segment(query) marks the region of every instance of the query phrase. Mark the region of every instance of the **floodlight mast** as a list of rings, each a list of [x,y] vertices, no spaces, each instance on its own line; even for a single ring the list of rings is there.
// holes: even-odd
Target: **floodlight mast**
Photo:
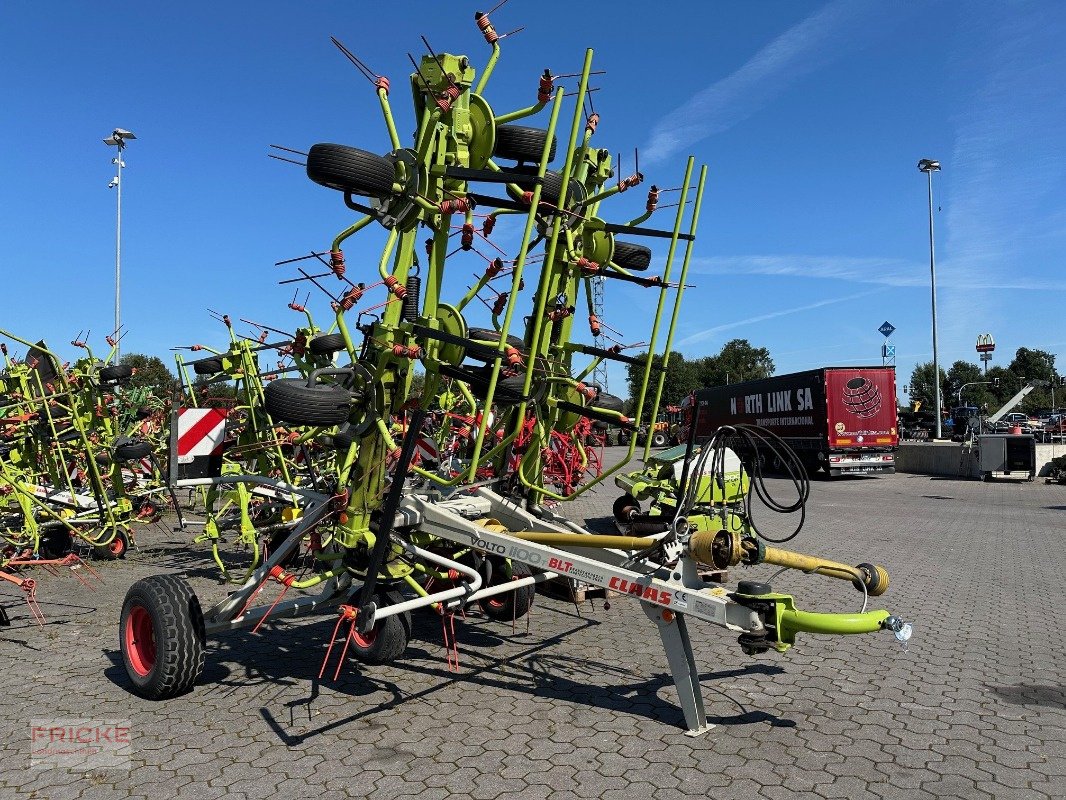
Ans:
[[[942,407],[938,352],[936,287],[933,209],[933,195],[932,176],[933,172],[942,170],[939,161],[928,159],[921,159],[917,165],[919,170],[927,174],[928,180],[929,240],[931,284],[932,328],[933,361],[935,410],[935,439],[942,439]]]
[[[116,147],[116,156],[112,162],[116,167],[116,175],[108,188],[114,187],[117,191],[116,237],[115,259],[115,313],[114,334],[115,338],[114,353],[116,362],[120,354],[121,322],[121,221],[123,153],[127,141],[138,138],[133,132],[116,127],[110,135],[102,140],[106,145]]]

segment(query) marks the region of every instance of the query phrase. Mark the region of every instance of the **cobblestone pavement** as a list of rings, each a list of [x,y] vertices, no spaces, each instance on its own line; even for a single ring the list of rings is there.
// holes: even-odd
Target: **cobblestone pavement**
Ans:
[[[210,642],[206,674],[192,693],[165,703],[151,703],[131,695],[117,652],[117,616],[126,589],[135,579],[159,572],[185,572],[207,603],[226,591],[213,582],[207,555],[164,526],[148,527],[126,562],[99,565],[106,584],[92,593],[70,578],[42,579],[39,593],[49,625],[39,630],[10,589],[2,592],[13,626],[0,629],[0,798],[162,798],[360,797],[587,798],[599,797],[832,798],[1033,798],[1066,796],[1066,685],[1057,624],[1066,560],[1066,487],[1004,481],[992,484],[899,475],[814,483],[807,524],[795,548],[845,561],[884,563],[893,579],[882,605],[916,624],[909,654],[887,634],[840,638],[803,637],[790,653],[746,657],[725,630],[701,623],[691,625],[713,731],[698,739],[683,736],[676,696],[656,633],[636,604],[623,599],[574,605],[540,596],[527,629],[472,616],[457,623],[462,659],[458,675],[447,670],[439,618],[418,616],[407,657],[390,667],[347,666],[338,681],[316,679],[334,617],[268,623],[257,635],[239,631]],[[69,771],[28,767],[30,718],[130,719],[134,751],[129,770]],[[799,607],[826,610],[857,609],[859,596],[843,582],[789,573],[776,578],[775,588],[796,593]],[[606,488],[571,509],[571,517],[603,525],[616,492]],[[743,575],[767,579],[772,570],[757,567]]]

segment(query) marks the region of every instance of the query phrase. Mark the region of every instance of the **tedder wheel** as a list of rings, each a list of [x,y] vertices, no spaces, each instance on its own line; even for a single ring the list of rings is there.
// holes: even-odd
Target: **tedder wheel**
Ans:
[[[210,357],[192,362],[194,373],[198,375],[213,375],[223,371],[223,367],[222,360],[217,357]]]
[[[547,135],[547,130],[537,128],[517,125],[501,125],[496,128],[496,135],[494,155],[499,158],[524,162],[539,163],[542,155]],[[548,163],[555,159],[557,146],[557,140],[553,136],[548,157]]]
[[[626,493],[615,500],[612,509],[615,519],[621,522],[628,522],[632,511],[639,513],[640,509],[639,501],[630,494]]]
[[[643,245],[616,240],[614,244],[614,250],[612,262],[623,269],[634,271],[645,271],[651,264],[651,249]]]
[[[62,526],[42,531],[38,552],[44,559],[57,559],[62,558],[71,552],[73,541],[70,531]]]
[[[524,384],[524,375],[505,377],[501,374],[498,379],[493,399],[494,403],[502,406],[519,404],[523,397],[522,391]],[[480,371],[477,379],[469,381],[469,386],[472,396],[483,400],[487,396],[491,371],[491,365]]]
[[[620,397],[601,391],[597,397],[589,403],[590,406],[602,409],[622,413],[624,406],[624,402]],[[609,423],[602,420],[594,420],[592,424],[593,429],[597,431],[606,431],[609,427]]]
[[[536,588],[534,583],[511,591],[479,600],[480,609],[490,618],[499,621],[510,621],[524,617],[532,607],[535,596]],[[506,563],[494,562],[492,586],[508,582],[513,579],[529,578],[532,574],[529,567],[523,563],[511,561],[508,569]]]
[[[468,331],[468,338],[474,341],[486,343],[493,345],[498,345],[500,338],[500,332],[492,329],[473,328]],[[526,349],[524,341],[520,337],[513,335],[507,335],[507,345],[515,348],[524,354]]]
[[[114,458],[118,461],[129,461],[138,460],[150,456],[152,452],[151,444],[142,440],[132,439],[124,437],[117,441],[114,450]]]
[[[382,156],[352,147],[328,143],[320,143],[312,146],[307,156],[306,173],[311,180],[323,186],[341,191],[381,198],[391,194],[396,176],[392,162]]]
[[[409,611],[401,614],[386,617],[378,621],[368,633],[364,635],[355,630],[352,633],[351,648],[359,661],[373,665],[379,665],[393,662],[405,652],[411,636],[412,624]],[[393,605],[403,601],[402,595],[395,591],[389,591],[378,597],[379,606]]]
[[[300,425],[317,426],[332,426],[341,424],[349,418],[351,394],[340,386],[325,384],[308,385],[304,379],[277,379],[265,387],[265,408],[274,420]]]
[[[104,367],[100,369],[99,374],[100,379],[106,382],[126,380],[132,377],[132,369],[129,365],[121,364],[117,364]]]
[[[328,355],[345,350],[346,348],[343,335],[339,334],[324,334],[316,336],[310,339],[307,344],[307,348],[314,354],[319,355]]]
[[[93,550],[93,557],[98,560],[103,560],[107,561],[125,558],[129,545],[129,540],[127,535],[123,530],[118,530],[115,536],[108,544],[98,545],[94,545]]]
[[[127,673],[137,694],[152,700],[171,698],[189,691],[198,679],[204,667],[206,637],[202,612],[197,598],[186,581],[176,575],[156,575],[135,582],[128,591],[121,610],[119,643]]]

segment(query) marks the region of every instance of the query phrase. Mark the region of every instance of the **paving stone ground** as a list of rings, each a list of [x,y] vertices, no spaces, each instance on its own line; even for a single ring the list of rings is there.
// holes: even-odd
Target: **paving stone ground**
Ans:
[[[1059,624],[1066,564],[1066,487],[1004,481],[992,484],[901,475],[814,482],[807,524],[795,548],[849,562],[883,562],[893,583],[879,604],[915,623],[915,636],[907,653],[887,634],[840,638],[806,636],[786,655],[745,656],[727,631],[698,621],[691,626],[709,717],[718,726],[700,739],[684,736],[676,696],[656,633],[636,604],[622,599],[573,605],[539,596],[527,629],[471,616],[457,623],[461,653],[459,674],[448,672],[439,618],[417,615],[411,647],[403,661],[385,668],[348,664],[338,680],[316,679],[334,617],[269,623],[258,633],[238,632],[210,641],[206,672],[193,693],[158,704],[131,695],[117,649],[117,615],[127,587],[140,577],[160,572],[185,572],[207,604],[227,591],[212,581],[209,558],[183,535],[158,524],[140,533],[140,548],[122,562],[97,565],[106,583],[91,593],[71,579],[41,579],[40,600],[49,624],[39,630],[12,590],[1,590],[14,624],[0,630],[0,799],[130,798],[402,797],[541,798],[659,797],[770,798],[1066,798],[1066,684]],[[30,718],[130,719],[134,750],[128,770],[60,770],[29,767]],[[821,610],[857,610],[862,598],[845,583],[797,574],[777,576],[774,588],[795,593],[800,607]],[[570,508],[571,517],[602,526],[617,491],[606,488]],[[731,577],[768,578],[772,568],[735,571]]]

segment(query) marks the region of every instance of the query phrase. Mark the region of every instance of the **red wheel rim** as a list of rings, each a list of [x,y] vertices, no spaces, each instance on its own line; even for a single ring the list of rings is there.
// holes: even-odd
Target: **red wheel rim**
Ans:
[[[361,648],[368,648],[372,646],[376,640],[378,635],[378,628],[376,624],[365,636],[357,630],[353,630],[353,640],[356,645]]]
[[[494,596],[486,599],[486,604],[494,608],[501,608],[505,605],[505,601],[498,596]]]
[[[115,555],[121,555],[125,549],[125,543],[121,536],[116,535],[109,545],[109,551]]]
[[[156,658],[156,647],[151,616],[145,608],[140,606],[133,606],[127,616],[124,634],[126,652],[130,665],[136,674],[142,677],[147,676],[154,666]]]

